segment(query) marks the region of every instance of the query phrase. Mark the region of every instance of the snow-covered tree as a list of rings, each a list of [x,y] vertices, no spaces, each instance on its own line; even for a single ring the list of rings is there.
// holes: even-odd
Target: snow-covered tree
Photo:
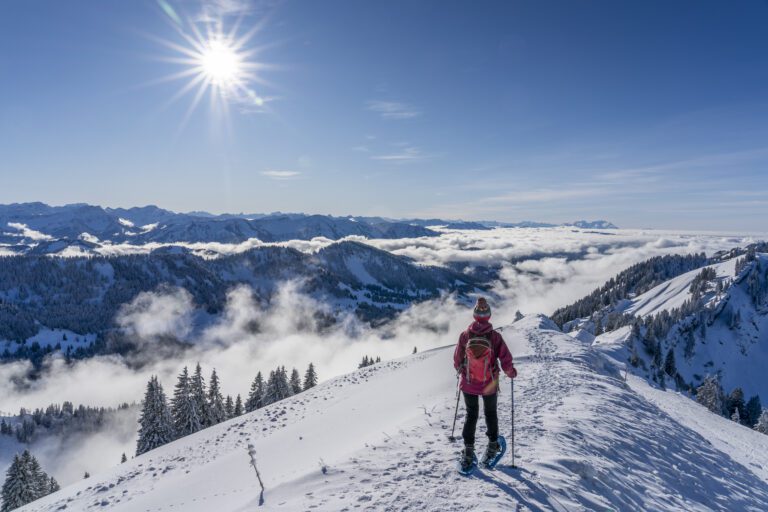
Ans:
[[[1,512],[7,512],[13,510],[33,501],[36,499],[34,483],[33,479],[28,469],[24,465],[18,455],[15,455],[11,465],[7,471],[1,493],[2,499],[2,505]]]
[[[140,455],[148,451],[163,445],[171,441],[175,438],[172,418],[168,406],[165,394],[156,376],[152,376],[148,384],[144,399],[142,403],[142,410],[139,422],[140,426],[138,435],[136,455]]]
[[[261,372],[258,372],[251,386],[248,397],[245,403],[245,412],[251,412],[265,405],[264,401],[266,392],[264,379]]]
[[[232,398],[231,395],[227,395],[225,400],[224,407],[226,418],[229,419],[234,417],[234,403]]]
[[[708,376],[697,390],[696,393],[696,398],[697,402],[707,407],[710,411],[719,415],[722,415],[724,410],[724,393],[716,377]]]
[[[317,375],[313,363],[310,362],[304,376],[303,391],[309,389],[317,385]]]
[[[302,387],[301,378],[297,369],[293,368],[290,379],[290,386],[293,394],[297,394],[303,391]]]
[[[83,479],[87,479],[90,478],[90,474],[87,470],[85,473],[84,471]]]
[[[763,410],[757,422],[754,427],[754,430],[764,434],[768,434],[768,410]]]
[[[123,453],[121,457],[121,464],[127,462],[127,457],[125,453]]]
[[[194,373],[190,379],[190,395],[195,404],[199,416],[201,427],[204,428],[211,425],[211,418],[206,393],[206,389],[201,367],[198,361]]]
[[[238,394],[235,401],[234,409],[233,413],[233,417],[237,417],[242,415],[243,413],[243,405],[242,400],[240,394]]]
[[[175,437],[178,438],[186,436],[198,431],[202,428],[202,424],[199,414],[197,403],[193,398],[191,394],[191,384],[186,366],[179,375],[174,390],[174,395],[171,401],[171,414],[173,422]]]
[[[220,384],[218,376],[215,369],[212,372],[209,384],[208,395],[208,408],[209,418],[208,425],[214,425],[222,422],[227,419],[227,415],[225,409],[224,399],[220,390]]]
[[[13,510],[58,490],[59,486],[55,479],[49,476],[43,471],[35,457],[26,449],[21,455],[15,455],[11,464],[6,473],[6,477],[1,490],[2,504],[0,511],[5,512]]]
[[[731,417],[731,420],[737,423],[741,423],[741,417],[738,408],[736,408],[733,413]]]
[[[48,483],[48,493],[53,493],[59,491],[61,488],[59,484],[54,477],[50,477]]]
[[[737,410],[739,414],[739,418],[745,418],[746,415],[743,390],[739,387],[737,387],[729,394],[726,400],[726,412],[727,416],[732,418]]]

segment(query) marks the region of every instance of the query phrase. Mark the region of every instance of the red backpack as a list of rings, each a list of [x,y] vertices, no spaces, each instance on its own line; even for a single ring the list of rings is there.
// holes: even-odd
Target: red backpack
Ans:
[[[466,345],[465,357],[466,365],[466,381],[472,383],[478,383],[484,386],[493,380],[493,369],[495,356],[490,340],[484,336],[473,335],[468,331],[469,338]]]

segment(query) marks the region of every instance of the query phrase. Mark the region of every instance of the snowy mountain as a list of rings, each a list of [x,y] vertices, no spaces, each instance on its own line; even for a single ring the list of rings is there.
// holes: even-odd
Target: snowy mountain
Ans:
[[[630,374],[626,381],[615,362],[588,344],[561,332],[547,318],[533,315],[503,329],[520,373],[515,385],[515,452],[520,469],[511,469],[509,453],[496,471],[479,470],[472,478],[459,477],[454,468],[460,445],[448,442],[456,400],[451,346],[371,366],[326,382],[300,394],[158,448],[70,486],[20,509],[31,512],[99,509],[121,511],[149,510],[222,511],[269,510],[408,510],[443,511],[491,510],[556,511],[619,510],[694,511],[727,510],[759,511],[768,509],[768,437],[718,416],[675,392],[661,390]],[[499,402],[500,424],[505,435],[510,429],[509,382],[505,377]],[[257,466],[266,488],[263,498],[246,449],[251,442],[255,446]]]
[[[764,243],[745,251],[730,252],[705,261],[711,264],[685,271],[687,267],[697,264],[697,257],[660,259],[628,270],[585,299],[556,313],[565,329],[657,386],[667,387],[694,394],[708,378],[714,378],[724,395],[738,389],[739,401],[752,397],[759,405],[759,396],[768,397],[768,379],[764,376],[768,362],[768,254],[760,252],[768,249]],[[728,405],[724,396],[722,406],[713,406],[714,412],[730,417],[738,407],[741,422],[752,427],[759,412],[759,406],[746,418],[744,404]],[[665,269],[669,278],[659,283],[652,277]],[[642,293],[631,293],[639,288]]]
[[[106,242],[140,245],[152,242],[170,243],[177,242],[205,242],[238,243],[253,239],[268,242],[295,240],[309,240],[318,236],[334,240],[354,235],[370,238],[392,238],[438,236],[435,231],[406,223],[379,219],[370,223],[344,217],[295,214],[254,215],[250,218],[236,215],[204,215],[199,212],[192,214],[176,213],[153,206],[124,209],[116,209],[80,204],[53,207],[40,203],[19,204],[0,205],[0,244],[9,245],[18,252],[34,247],[42,241],[59,241],[52,253],[61,252],[60,246],[77,245],[81,239],[94,244]],[[43,252],[45,246],[36,249]]]
[[[413,303],[435,298],[445,293],[456,293],[461,299],[485,286],[469,276],[445,268],[420,265],[409,259],[360,243],[347,241],[332,244],[312,254],[285,247],[267,246],[212,260],[203,259],[180,247],[168,247],[140,256],[50,258],[30,255],[0,258],[0,352],[3,358],[22,357],[38,360],[46,354],[44,350],[32,350],[35,342],[43,349],[51,340],[40,335],[52,329],[65,329],[79,336],[98,335],[99,350],[104,350],[104,334],[113,329],[115,316],[121,306],[130,302],[142,291],[153,291],[162,286],[183,288],[190,293],[197,308],[214,316],[223,310],[227,291],[239,285],[248,285],[263,304],[268,303],[279,287],[289,281],[300,282],[302,290],[339,313],[351,312],[368,321],[390,318]]]
[[[566,226],[571,226],[580,228],[585,229],[618,229],[618,227],[612,223],[604,220],[586,221],[588,220],[580,220],[572,223],[564,224]]]

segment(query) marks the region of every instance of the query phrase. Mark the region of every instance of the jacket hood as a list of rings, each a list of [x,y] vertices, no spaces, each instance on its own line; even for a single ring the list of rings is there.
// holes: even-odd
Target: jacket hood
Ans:
[[[494,326],[489,322],[482,322],[476,321],[469,325],[468,330],[474,334],[480,335],[484,335],[492,331]]]

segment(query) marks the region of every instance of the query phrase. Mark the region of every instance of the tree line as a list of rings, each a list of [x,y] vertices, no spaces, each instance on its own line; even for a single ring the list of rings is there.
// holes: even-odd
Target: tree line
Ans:
[[[239,393],[234,400],[231,396],[223,397],[221,390],[220,380],[214,368],[207,386],[199,362],[191,376],[186,366],[178,376],[172,397],[169,401],[156,375],[150,378],[141,407],[136,455],[140,455],[148,451],[195,432],[260,408],[311,388],[317,384],[317,376],[314,365],[310,363],[304,375],[303,381],[297,369],[293,368],[290,377],[284,365],[271,371],[266,382],[261,372],[257,373],[244,403]]]

